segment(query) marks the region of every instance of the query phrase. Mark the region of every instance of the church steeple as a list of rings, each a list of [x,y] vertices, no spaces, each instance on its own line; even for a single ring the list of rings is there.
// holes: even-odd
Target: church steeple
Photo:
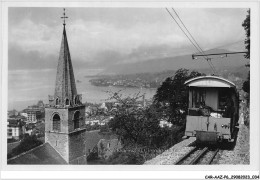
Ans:
[[[77,93],[76,85],[74,75],[69,48],[66,32],[65,23],[65,18],[69,18],[65,16],[65,8],[64,10],[64,16],[60,18],[64,18],[63,29],[62,39],[59,56],[58,64],[57,69],[56,82],[55,87],[55,91],[52,104],[54,105],[63,106],[74,106],[80,103],[80,97]]]
[[[64,13],[63,31],[62,38],[57,69],[56,82],[54,96],[49,96],[49,105],[45,107],[45,142],[50,144],[56,151],[60,153],[64,160],[70,164],[82,164],[86,163],[85,130],[86,132],[85,123],[85,105],[81,101],[81,95],[77,94],[76,86],[75,81],[71,59],[68,43],[65,26],[66,26],[65,21],[66,16],[65,17],[65,10]]]

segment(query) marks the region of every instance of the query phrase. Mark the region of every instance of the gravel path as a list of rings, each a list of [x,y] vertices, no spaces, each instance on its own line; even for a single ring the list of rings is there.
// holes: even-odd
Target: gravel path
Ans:
[[[165,151],[161,154],[150,160],[145,162],[144,165],[172,165],[180,158],[194,147],[188,147],[189,145],[195,141],[195,137],[191,137],[188,139],[184,140],[179,143],[174,145],[174,146],[169,149]]]
[[[244,126],[244,113],[242,113],[240,114],[239,123],[239,130],[236,145],[234,149],[232,150],[223,150],[221,154],[220,155],[219,162],[218,160],[217,164],[250,164],[250,136],[249,138],[250,133],[248,128],[245,124]]]
[[[235,148],[232,150],[223,150],[217,163],[218,164],[250,164],[250,148],[249,130],[244,124],[240,124],[240,128],[238,133],[237,142]]]

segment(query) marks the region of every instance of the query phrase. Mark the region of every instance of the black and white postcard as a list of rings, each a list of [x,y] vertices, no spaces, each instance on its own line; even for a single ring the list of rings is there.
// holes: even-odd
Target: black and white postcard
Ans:
[[[117,178],[159,178],[247,179],[259,179],[259,2],[194,2],[131,2],[121,1],[49,2],[4,1],[1,5],[2,10],[1,87],[1,119],[2,147],[1,152],[3,178],[21,178],[19,174],[27,179],[30,175],[22,172],[30,170],[32,174],[38,171],[60,171],[61,176],[56,176],[54,172],[36,178]],[[72,170],[74,175],[79,173],[79,177],[69,175]],[[101,171],[107,171],[107,176]]]

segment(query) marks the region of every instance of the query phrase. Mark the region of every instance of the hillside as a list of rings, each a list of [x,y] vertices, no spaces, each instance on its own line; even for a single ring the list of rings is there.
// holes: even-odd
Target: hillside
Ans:
[[[109,67],[104,70],[104,71],[100,73],[104,75],[107,74],[113,75],[118,74],[125,74],[146,73],[152,73],[165,71],[170,70],[176,70],[180,68],[193,69],[204,69],[209,68],[209,66],[206,60],[202,57],[198,57],[198,58],[193,60],[191,56],[192,55],[184,55],[182,56],[170,57],[155,59],[151,59],[140,62],[131,63],[123,64],[117,64]],[[248,61],[248,60],[244,58],[243,54],[236,54],[232,55],[228,55],[228,56],[223,58],[219,56],[211,56],[213,65],[214,65],[217,70],[218,71],[222,71],[223,66],[224,67],[236,67],[245,65]],[[216,50],[205,51],[206,54],[213,53],[226,53],[231,52],[223,49],[222,49],[214,49]]]
[[[168,77],[173,77],[176,71],[174,70],[168,70],[166,71],[151,73],[137,73],[133,74],[111,75],[105,75],[93,77],[94,78],[89,81],[93,84],[91,85],[100,86],[105,86],[132,87],[136,87],[141,88],[139,87],[150,88],[155,88],[159,87],[162,82]],[[240,65],[242,66],[236,66],[232,67],[226,66],[220,67],[222,68],[218,70],[218,75],[230,80],[236,84],[238,88],[241,88],[243,83],[247,76],[249,69],[244,65]],[[195,70],[199,72],[204,73],[208,75],[212,74],[212,70],[209,68],[199,69],[195,69],[191,68],[190,71]]]

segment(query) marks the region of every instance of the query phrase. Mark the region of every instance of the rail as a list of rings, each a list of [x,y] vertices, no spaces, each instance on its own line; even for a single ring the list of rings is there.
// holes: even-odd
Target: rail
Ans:
[[[209,165],[211,164],[218,153],[219,151],[219,149],[215,149],[213,153],[211,149],[210,151],[208,147],[205,147],[201,150],[200,148],[196,147],[195,147],[192,149],[178,160],[178,161],[173,164],[177,165],[186,164],[191,165],[200,164],[200,163]],[[190,160],[189,160],[193,155],[194,157],[196,151],[200,151],[201,152],[198,152],[196,156]],[[210,153],[212,153],[212,155],[209,157],[205,154]],[[200,161],[204,158],[202,157],[205,157],[204,162],[205,163],[201,163],[204,161]],[[207,158],[209,158],[210,159],[208,161]],[[188,159],[188,164],[187,162]],[[206,163],[205,162],[206,159]]]

